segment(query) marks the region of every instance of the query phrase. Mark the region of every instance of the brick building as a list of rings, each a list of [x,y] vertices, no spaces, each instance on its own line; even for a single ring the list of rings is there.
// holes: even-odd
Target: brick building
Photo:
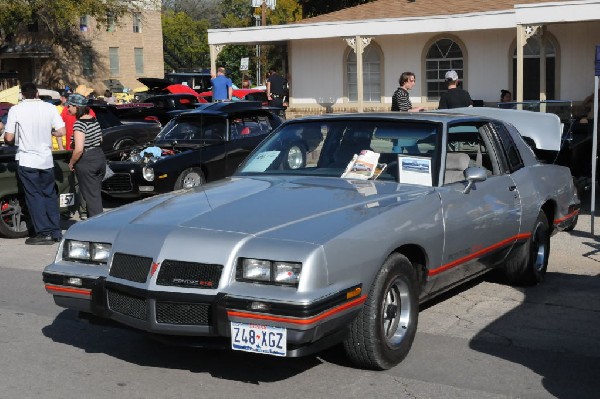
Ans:
[[[20,82],[32,81],[44,88],[59,89],[67,85],[73,86],[84,84],[95,89],[97,93],[103,93],[106,88],[117,89],[123,87],[132,89],[142,85],[136,79],[140,77],[164,77],[163,45],[160,1],[148,0],[142,12],[126,14],[117,20],[109,18],[109,25],[98,28],[94,19],[88,16],[81,17],[70,37],[65,36],[64,44],[75,37],[80,40],[73,41],[74,45],[67,50],[52,45],[48,33],[41,31],[35,26],[28,26],[0,47],[0,73],[17,73]]]

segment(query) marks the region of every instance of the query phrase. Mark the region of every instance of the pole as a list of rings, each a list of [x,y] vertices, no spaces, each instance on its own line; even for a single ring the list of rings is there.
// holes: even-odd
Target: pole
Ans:
[[[262,26],[266,26],[266,9],[267,7],[266,0],[264,0],[262,1],[261,10],[261,22]]]
[[[594,232],[595,205],[596,183],[597,152],[598,144],[597,142],[598,138],[598,106],[599,100],[598,96],[600,72],[600,45],[595,46],[595,79],[594,90],[593,121],[593,135],[592,158],[592,190],[590,211],[591,217],[591,234],[593,239],[596,239]]]
[[[594,117],[593,122],[593,135],[592,158],[592,182],[591,205],[590,211],[591,217],[591,235],[595,240],[594,227],[595,210],[596,184],[596,177],[597,155],[598,121],[598,104],[599,76],[595,76],[594,95],[594,106],[593,113]],[[600,62],[598,59],[597,62]]]

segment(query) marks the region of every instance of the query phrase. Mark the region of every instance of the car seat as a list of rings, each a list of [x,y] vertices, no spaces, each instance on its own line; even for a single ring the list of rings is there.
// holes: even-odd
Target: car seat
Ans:
[[[465,181],[464,172],[469,166],[470,158],[467,153],[453,152],[448,152],[446,158],[446,168],[444,178],[444,184],[450,184],[456,182]]]

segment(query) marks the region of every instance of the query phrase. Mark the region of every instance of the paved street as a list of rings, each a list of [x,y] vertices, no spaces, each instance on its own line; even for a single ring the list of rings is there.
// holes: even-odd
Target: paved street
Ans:
[[[313,357],[297,359],[285,359],[223,351],[206,351],[161,345],[132,331],[80,321],[75,312],[58,308],[42,287],[41,271],[53,258],[56,246],[24,246],[24,239],[0,241],[0,398],[177,398],[190,397],[213,398],[314,398],[336,397],[357,398],[575,398],[600,398],[600,242],[590,238],[590,216],[582,214],[575,232],[553,236],[548,278],[541,286],[523,289],[504,286],[493,276],[487,276],[450,293],[421,310],[417,336],[412,351],[402,364],[386,372],[363,371],[350,367],[337,347]],[[600,233],[600,222],[596,220],[596,233]]]

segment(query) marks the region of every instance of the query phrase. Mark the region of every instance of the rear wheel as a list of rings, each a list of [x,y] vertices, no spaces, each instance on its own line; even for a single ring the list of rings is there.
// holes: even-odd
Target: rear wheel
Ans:
[[[540,211],[530,237],[524,245],[514,249],[514,253],[510,254],[506,262],[505,273],[508,280],[511,284],[520,285],[534,285],[542,281],[546,273],[550,250],[550,231],[547,217],[542,210]]]
[[[176,181],[175,186],[176,190],[180,189],[196,187],[201,185],[205,182],[203,173],[201,169],[196,167],[194,167],[185,170],[181,173]]]
[[[409,352],[416,333],[418,318],[418,288],[417,275],[414,267],[407,258],[399,254],[391,254],[380,270],[369,292],[368,297],[359,314],[352,324],[349,336],[344,342],[345,351],[350,360],[358,366],[363,368],[379,370],[389,369],[402,361]]]
[[[5,237],[10,238],[20,238],[28,236],[28,226],[22,205],[22,202],[17,195],[11,195],[0,199],[0,234]]]

